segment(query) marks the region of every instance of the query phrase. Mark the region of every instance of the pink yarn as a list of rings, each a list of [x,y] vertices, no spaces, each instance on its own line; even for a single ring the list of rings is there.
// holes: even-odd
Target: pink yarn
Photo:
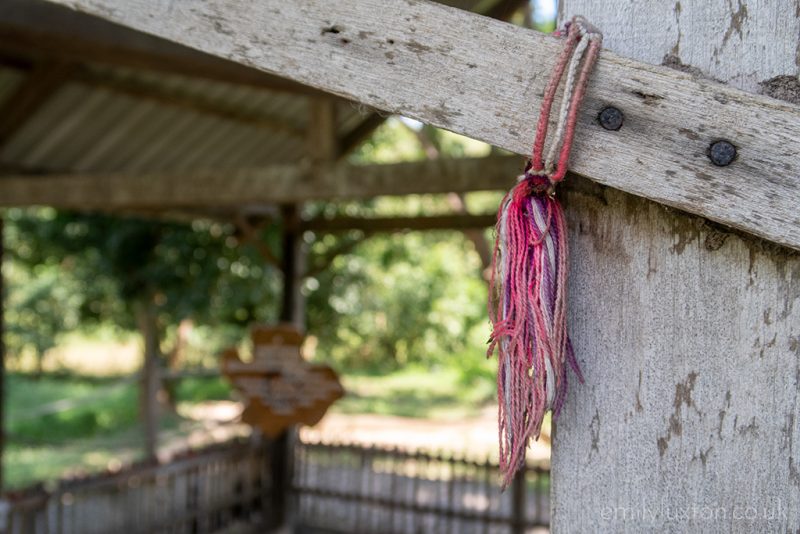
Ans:
[[[538,439],[544,415],[550,410],[557,416],[564,401],[567,383],[567,364],[583,380],[567,334],[566,317],[567,271],[567,231],[563,210],[554,195],[554,187],[565,175],[579,104],[585,92],[589,73],[599,52],[601,37],[583,18],[577,16],[567,26],[565,44],[544,95],[531,159],[518,183],[504,198],[499,209],[490,290],[489,312],[493,327],[487,354],[498,353],[498,384],[500,465],[504,488],[524,462],[529,439]],[[565,70],[567,74],[554,140],[546,159],[544,148],[553,101]],[[551,154],[558,154],[558,161],[549,161]]]

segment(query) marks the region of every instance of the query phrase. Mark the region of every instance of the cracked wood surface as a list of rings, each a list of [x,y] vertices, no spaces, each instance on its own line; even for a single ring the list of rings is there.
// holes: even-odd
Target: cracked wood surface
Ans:
[[[647,201],[573,178],[565,199],[571,246],[570,301],[570,333],[587,382],[572,388],[553,435],[552,532],[796,532],[800,526],[800,331],[800,254]],[[764,89],[763,81],[781,77],[797,80],[798,65],[794,61],[800,20],[787,1],[636,2],[632,0],[562,0],[562,13],[589,13],[606,31],[606,43],[619,53],[658,63],[679,44],[679,56],[669,60],[748,89]],[[668,17],[681,5],[681,23]],[[787,17],[767,32],[765,23]],[[726,29],[736,27],[724,45]]]
[[[559,45],[555,38],[423,0],[334,0],[323,2],[312,0],[247,2],[243,0],[48,0],[382,109],[408,116],[523,154],[528,154],[538,103]],[[648,65],[604,51],[592,80],[576,138],[571,169],[601,183],[675,207],[794,248],[800,248],[800,214],[797,207],[800,174],[800,109],[796,105],[727,87],[680,70]],[[710,142],[720,138],[731,140],[739,150],[739,158],[729,167],[714,167],[705,155]],[[595,119],[599,109],[612,103],[625,113],[625,125],[617,132],[604,131]],[[616,23],[605,28],[612,44]],[[737,31],[728,40],[740,38]]]

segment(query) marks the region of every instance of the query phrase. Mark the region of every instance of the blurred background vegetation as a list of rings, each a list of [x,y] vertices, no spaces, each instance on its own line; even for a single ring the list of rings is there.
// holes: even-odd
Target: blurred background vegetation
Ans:
[[[116,457],[135,458],[141,447],[136,375],[143,359],[137,311],[149,304],[155,306],[163,369],[185,374],[217,370],[219,350],[232,345],[246,345],[248,325],[277,320],[282,274],[260,254],[265,247],[280,256],[280,221],[267,224],[259,233],[257,242],[242,239],[235,225],[211,220],[173,221],[62,212],[43,208],[5,211],[5,258],[8,391],[7,426],[10,444],[5,459],[9,486],[18,486],[73,470],[107,467]],[[485,265],[472,238],[456,230],[363,235],[359,230],[337,234],[304,234],[309,272],[302,282],[309,338],[305,348],[308,357],[334,365],[351,394],[335,407],[342,413],[375,413],[418,417],[469,416],[493,398],[493,364],[484,357],[487,334]],[[352,157],[353,161],[386,163],[434,157],[484,156],[491,151],[487,145],[403,119],[391,118]],[[378,198],[365,202],[308,204],[304,217],[342,215],[355,216],[424,215],[453,212],[453,199],[442,194],[401,198]],[[168,387],[170,405],[230,398],[230,389],[223,380],[207,375],[178,379]],[[458,199],[462,209],[483,213],[495,210],[500,194],[477,193]],[[162,419],[162,430],[180,432],[183,422],[176,410]],[[490,230],[478,236],[489,244]]]

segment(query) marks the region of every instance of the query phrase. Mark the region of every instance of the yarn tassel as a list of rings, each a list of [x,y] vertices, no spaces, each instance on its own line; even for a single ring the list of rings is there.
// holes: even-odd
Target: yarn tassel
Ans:
[[[545,413],[552,410],[554,419],[560,411],[566,395],[568,365],[583,383],[583,379],[567,333],[566,313],[568,249],[566,224],[562,207],[554,194],[554,185],[564,177],[579,103],[585,90],[589,72],[599,50],[600,34],[577,16],[566,29],[566,45],[546,90],[536,134],[533,155],[518,183],[504,198],[499,209],[490,290],[489,312],[493,327],[488,350],[489,355],[498,353],[498,385],[500,464],[503,486],[507,486],[524,462],[529,439],[538,439]],[[544,140],[554,96],[565,71],[567,76],[555,139],[545,159]]]

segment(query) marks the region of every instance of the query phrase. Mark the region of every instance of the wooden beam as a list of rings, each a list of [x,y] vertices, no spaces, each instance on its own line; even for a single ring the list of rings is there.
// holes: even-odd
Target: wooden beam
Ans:
[[[6,144],[64,83],[73,68],[72,64],[61,62],[46,62],[36,65],[5,102],[0,103],[0,147]]]
[[[380,125],[384,123],[388,115],[375,112],[368,115],[356,126],[346,134],[342,138],[339,143],[339,149],[338,158],[343,158],[351,152],[376,130]]]
[[[411,230],[482,230],[494,226],[496,222],[496,214],[451,214],[447,215],[407,217],[355,217],[317,218],[303,222],[300,226],[303,231],[308,230],[323,233],[336,233],[357,230],[369,234],[374,233],[397,232]]]
[[[372,112],[365,117],[360,123],[344,136],[340,143],[340,151],[337,158],[342,158],[346,156],[375,131],[380,125],[384,123],[388,115],[380,112]],[[529,0],[485,0],[472,9],[478,14],[499,20],[507,20],[520,8]]]
[[[158,173],[141,175],[117,174],[98,174],[39,176],[0,176],[0,206],[46,205],[66,209],[127,209],[243,206],[267,203],[294,203],[316,199],[367,198],[382,195],[393,195],[459,192],[505,189],[514,183],[515,177],[522,169],[522,159],[515,156],[492,156],[484,158],[447,159],[386,165],[357,165],[342,163],[312,173],[312,164],[294,165],[280,165],[262,169],[223,171],[204,171],[175,174]]]
[[[323,99],[311,98],[309,102],[309,113],[306,137],[308,154],[314,166],[321,167],[328,166],[335,160],[339,153],[337,133],[336,107],[334,102],[329,99]]]
[[[389,0],[294,1],[266,0],[257,4],[222,0],[187,0],[183,2],[155,4],[145,0],[50,0],[224,58],[294,80],[388,112],[405,115],[522,154],[528,154],[538,105],[560,43],[549,36],[422,0],[399,3]],[[796,208],[800,190],[800,107],[728,87],[675,69],[648,65],[604,51],[592,79],[578,129],[571,169],[597,181],[696,214],[791,247],[800,248],[800,214]],[[730,140],[738,149],[738,159],[727,167],[715,167],[706,156],[709,145],[721,137]],[[605,131],[595,121],[599,111],[610,103],[622,110],[626,119],[620,131]]]

